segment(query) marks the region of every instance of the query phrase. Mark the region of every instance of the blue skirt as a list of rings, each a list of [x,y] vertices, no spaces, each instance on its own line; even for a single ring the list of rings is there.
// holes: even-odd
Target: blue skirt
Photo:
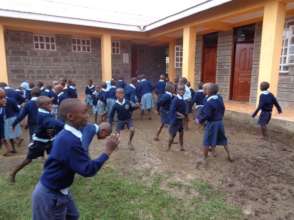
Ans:
[[[8,118],[5,119],[4,134],[6,140],[13,139],[14,139],[21,136],[21,129],[19,124],[16,125],[15,130],[12,129],[12,125],[16,118],[16,116]]]
[[[153,100],[152,93],[147,93],[143,95],[141,99],[141,110],[148,110],[152,109],[153,105]]]
[[[270,122],[272,113],[270,112],[262,111],[260,115],[259,114],[258,124],[262,126],[264,126],[268,124]]]
[[[160,115],[161,123],[164,124],[169,124],[169,112],[165,110],[160,110]]]
[[[204,147],[214,146],[221,145],[227,145],[227,139],[225,135],[225,133],[223,121],[213,121],[207,123],[204,130],[204,136],[203,143]]]
[[[178,131],[179,132],[183,132],[183,120],[176,120],[175,123],[171,124],[169,127],[169,134],[173,137],[175,137]]]

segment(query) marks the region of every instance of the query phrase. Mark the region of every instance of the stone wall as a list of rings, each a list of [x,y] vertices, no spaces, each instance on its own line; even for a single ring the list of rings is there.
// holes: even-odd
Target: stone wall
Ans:
[[[233,30],[228,31],[224,32],[219,32],[218,37],[217,54],[216,75],[216,83],[218,83],[219,84],[220,92],[223,96],[225,100],[228,100],[230,96],[230,88],[231,76],[231,72],[233,53]]]
[[[33,46],[33,33],[7,30],[5,33],[6,48],[9,83],[14,86],[18,86],[23,80],[36,81],[40,80],[49,83],[62,77],[74,80],[78,84],[78,89],[83,90],[86,84],[88,79],[94,79],[96,82],[101,80],[101,70],[100,47],[100,40],[97,38],[91,38],[92,51],[88,53],[78,52],[73,52],[71,44],[71,36],[67,35],[62,35],[56,34],[56,51],[35,50]]]

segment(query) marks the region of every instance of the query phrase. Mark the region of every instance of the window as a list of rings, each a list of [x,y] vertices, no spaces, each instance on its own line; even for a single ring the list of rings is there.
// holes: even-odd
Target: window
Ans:
[[[90,39],[82,38],[72,38],[72,51],[75,52],[91,52],[91,41]]]
[[[34,49],[43,50],[48,50],[55,51],[56,49],[56,43],[55,36],[43,35],[39,34],[35,34],[33,37]]]
[[[281,50],[280,65],[280,72],[283,73],[287,73],[289,69],[289,65],[294,65],[294,20],[287,20],[283,36],[282,51]]]
[[[182,68],[182,62],[183,54],[183,50],[182,45],[176,45],[175,48],[175,68]]]
[[[120,54],[120,41],[112,41],[112,54],[116,54],[116,55]]]

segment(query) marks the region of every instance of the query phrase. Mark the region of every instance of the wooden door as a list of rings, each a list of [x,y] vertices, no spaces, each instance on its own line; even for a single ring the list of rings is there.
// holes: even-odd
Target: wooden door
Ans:
[[[216,46],[212,47],[206,47],[204,44],[203,51],[202,70],[202,82],[206,83],[207,82],[211,82],[215,83],[216,79],[216,57],[217,48]]]
[[[131,77],[137,77],[138,67],[138,59],[137,55],[138,55],[137,51],[138,51],[136,46],[132,46],[131,57]]]
[[[251,76],[252,65],[253,47],[253,43],[236,43],[235,50],[234,69],[233,76],[233,80],[232,99],[238,101],[249,101],[250,92]]]

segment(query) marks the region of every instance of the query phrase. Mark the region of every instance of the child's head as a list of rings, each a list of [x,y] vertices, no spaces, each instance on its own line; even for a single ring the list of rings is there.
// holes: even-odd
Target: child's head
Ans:
[[[64,87],[60,84],[58,84],[54,86],[54,90],[56,94],[60,94],[58,93],[62,92],[62,91]]]
[[[125,96],[124,91],[124,89],[120,88],[119,88],[117,89],[116,90],[116,98],[120,101],[122,101],[124,98],[124,94]]]
[[[0,88],[0,107],[4,107],[6,104],[6,94],[4,89]]]
[[[185,85],[181,83],[178,83],[177,88],[177,93],[181,96],[183,96],[185,93]]]
[[[110,124],[106,122],[101,122],[103,123],[99,124],[99,130],[97,134],[97,138],[99,139],[103,139],[110,135],[112,131],[111,126]]]
[[[100,86],[99,84],[95,86],[95,89],[98,93],[101,89],[101,84]]]
[[[123,81],[124,80],[124,76],[123,75],[119,75],[118,78],[118,80]]]
[[[94,82],[90,79],[89,81],[88,79],[88,85],[92,85],[93,83]]]
[[[131,78],[131,83],[134,85],[138,84],[137,83],[137,79],[138,78],[135,77]]]
[[[39,87],[34,87],[31,91],[31,96],[34,97],[39,97],[41,95],[41,91]]]
[[[201,90],[203,89],[203,82],[200,82],[198,85],[198,89]]]
[[[204,94],[208,96],[211,96],[217,94],[219,89],[218,90],[218,85],[214,83],[205,83],[203,86],[204,90]]]
[[[38,81],[37,83],[37,87],[40,88],[41,88],[45,85],[44,84],[42,81]]]
[[[29,88],[31,89],[35,87],[35,84],[33,82],[29,82]]]
[[[260,83],[260,89],[261,91],[265,91],[269,89],[270,85],[268,82],[264,81]]]
[[[115,79],[111,79],[110,84],[112,85],[110,86],[115,86],[116,84],[116,80]]]
[[[106,82],[102,82],[101,84],[101,88],[106,89],[107,87],[107,83]]]
[[[169,82],[166,84],[165,90],[173,94],[175,93],[175,87],[173,83]]]
[[[37,100],[37,103],[38,107],[50,112],[51,112],[52,104],[52,99],[46,96],[39,96]]]
[[[189,87],[191,87],[191,85],[189,81],[188,80],[186,85]]]
[[[186,85],[188,81],[185,77],[183,77],[179,79],[179,83]]]
[[[163,74],[160,75],[160,80],[165,80],[165,75]]]
[[[64,120],[65,122],[78,129],[82,128],[83,127],[87,124],[89,115],[88,116],[88,112],[87,105],[82,102],[78,99],[74,98],[70,98],[62,101],[59,108],[59,114],[60,118]]]

